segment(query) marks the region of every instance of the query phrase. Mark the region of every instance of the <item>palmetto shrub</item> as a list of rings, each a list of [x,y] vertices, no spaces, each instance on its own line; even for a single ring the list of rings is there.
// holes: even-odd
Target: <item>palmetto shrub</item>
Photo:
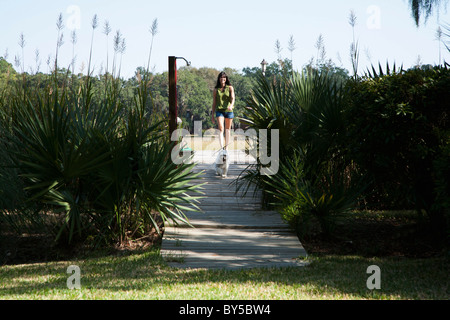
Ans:
[[[362,191],[362,184],[358,184],[354,183],[350,186],[347,180],[338,175],[331,176],[331,175],[324,176],[321,182],[307,179],[304,164],[305,164],[304,157],[299,152],[294,152],[290,159],[285,159],[284,163],[280,164],[280,169],[277,175],[268,176],[266,181],[267,185],[271,187],[268,192],[272,194],[274,199],[276,200],[275,204],[284,220],[288,222],[297,233],[300,239],[302,240],[316,233],[321,233],[327,236],[331,235],[337,222],[355,208],[355,204]]]
[[[318,222],[323,233],[330,233],[337,216],[346,212],[355,204],[357,197],[362,189],[357,175],[346,155],[345,142],[346,130],[344,115],[345,101],[345,91],[341,80],[328,73],[311,70],[302,74],[294,74],[289,78],[280,78],[269,81],[261,75],[255,88],[246,113],[247,121],[253,129],[278,129],[280,133],[279,149],[280,159],[280,170],[276,175],[266,176],[260,174],[261,162],[253,166],[240,179],[241,185],[247,183],[255,183],[265,191],[266,202],[275,206],[286,220],[291,223],[302,237],[309,232],[312,221]]]
[[[2,121],[3,131],[9,133],[1,138],[8,146],[8,154],[27,195],[26,208],[37,207],[34,214],[51,216],[52,225],[48,229],[53,231],[56,240],[71,242],[76,239],[84,239],[90,235],[95,235],[96,239],[107,242],[122,242],[148,236],[152,229],[159,231],[160,221],[175,220],[185,220],[184,211],[196,209],[193,197],[185,193],[199,187],[189,184],[193,177],[190,165],[175,165],[170,159],[171,144],[165,136],[162,123],[148,121],[152,118],[144,108],[151,97],[147,79],[143,79],[137,91],[134,105],[125,105],[121,102],[118,82],[114,80],[105,83],[106,91],[94,92],[91,85],[92,78],[88,76],[82,81],[79,89],[68,86],[69,79],[67,75],[62,78],[55,73],[43,88],[30,90],[20,84],[9,95],[2,111],[4,119],[10,119],[9,123]],[[21,221],[21,212],[2,209],[2,216],[10,219],[14,213],[17,226]]]

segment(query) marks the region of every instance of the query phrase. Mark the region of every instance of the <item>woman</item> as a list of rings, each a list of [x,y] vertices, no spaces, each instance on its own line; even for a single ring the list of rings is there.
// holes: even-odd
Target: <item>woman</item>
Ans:
[[[220,131],[219,139],[221,148],[226,150],[230,142],[231,128],[234,116],[234,112],[233,112],[235,101],[235,94],[234,89],[231,85],[228,77],[225,72],[221,72],[218,76],[217,84],[214,90],[213,97],[212,116],[212,121],[215,125],[215,118],[217,118],[218,127]],[[225,134],[225,145],[224,142],[224,132]]]

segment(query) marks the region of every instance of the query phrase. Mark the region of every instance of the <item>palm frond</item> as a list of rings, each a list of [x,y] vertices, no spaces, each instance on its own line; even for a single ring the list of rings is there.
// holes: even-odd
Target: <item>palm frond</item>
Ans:
[[[397,74],[404,72],[403,65],[403,63],[398,69],[395,62],[394,63],[391,70],[391,66],[387,60],[385,70],[383,70],[383,66],[382,68],[380,61],[378,64],[378,72],[372,64],[371,68],[372,70],[371,71],[368,67],[364,77],[375,79],[380,78],[386,75],[390,75]]]

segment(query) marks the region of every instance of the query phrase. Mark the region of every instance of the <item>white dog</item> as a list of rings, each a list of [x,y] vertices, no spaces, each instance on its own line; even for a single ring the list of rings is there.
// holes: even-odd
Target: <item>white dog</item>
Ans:
[[[215,172],[216,170],[217,175],[222,176],[222,178],[226,178],[229,166],[229,157],[227,151],[227,150],[222,149],[219,153],[216,160],[214,164]]]

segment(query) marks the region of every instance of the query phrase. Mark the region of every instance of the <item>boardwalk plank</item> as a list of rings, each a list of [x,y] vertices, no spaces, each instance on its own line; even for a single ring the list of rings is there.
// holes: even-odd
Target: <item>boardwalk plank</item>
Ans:
[[[168,224],[165,229],[161,253],[168,264],[173,267],[180,268],[235,269],[246,268],[297,267],[305,265],[306,252],[296,236],[292,232],[277,212],[261,210],[261,196],[253,197],[253,189],[244,197],[237,193],[232,183],[247,167],[249,163],[235,163],[230,166],[229,175],[224,179],[215,175],[212,167],[213,159],[210,152],[202,153],[196,152],[196,159],[201,161],[195,167],[196,172],[205,171],[194,183],[199,184],[204,183],[203,190],[206,197],[197,203],[202,212],[191,212],[185,213],[193,227],[183,224]],[[234,152],[233,157],[243,159],[242,153]]]

